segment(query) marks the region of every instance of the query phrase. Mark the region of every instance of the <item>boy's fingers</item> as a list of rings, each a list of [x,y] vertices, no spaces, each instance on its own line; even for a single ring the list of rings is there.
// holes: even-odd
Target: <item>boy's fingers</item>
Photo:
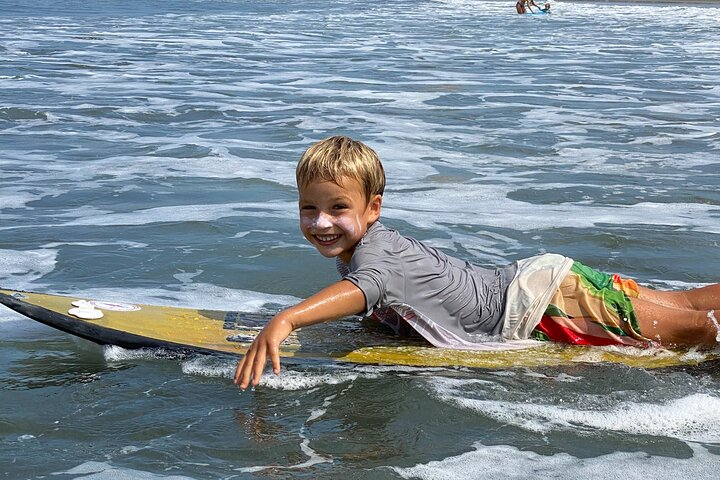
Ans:
[[[246,378],[247,376],[246,372],[247,368],[247,363],[243,358],[243,364],[238,366],[234,382],[239,388],[244,390],[246,388],[247,384]]]
[[[278,345],[272,345],[270,351],[270,356],[272,368],[275,374],[280,374],[280,366],[279,349]]]
[[[245,362],[246,356],[243,356],[238,362],[238,363],[234,372],[233,380],[236,385],[238,384],[241,373]]]
[[[240,389],[244,390],[248,386],[250,379],[250,373],[252,364],[255,357],[255,350],[251,348],[240,361],[236,369],[234,382]]]
[[[267,358],[265,346],[261,345],[258,350],[259,350],[252,363],[252,382],[253,386],[258,384],[262,375],[263,370],[264,370]]]
[[[280,370],[280,363],[279,346],[272,341],[269,341],[263,338],[258,338],[255,341],[240,361],[239,361],[234,374],[234,382],[241,390],[245,390],[251,383],[254,386],[258,385],[263,374],[269,356],[274,374],[279,374]]]

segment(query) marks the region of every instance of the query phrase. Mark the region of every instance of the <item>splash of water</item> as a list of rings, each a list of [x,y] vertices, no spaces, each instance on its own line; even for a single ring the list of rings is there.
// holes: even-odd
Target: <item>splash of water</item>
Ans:
[[[718,321],[714,315],[714,310],[709,310],[707,316],[710,319],[714,326],[716,330],[716,336],[715,338],[716,342],[720,343],[720,325]]]

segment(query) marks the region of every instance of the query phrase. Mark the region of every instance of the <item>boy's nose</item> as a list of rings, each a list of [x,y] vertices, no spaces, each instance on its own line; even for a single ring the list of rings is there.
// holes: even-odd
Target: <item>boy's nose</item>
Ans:
[[[315,227],[321,229],[331,228],[334,224],[331,216],[324,213],[325,212],[320,212],[316,218]]]

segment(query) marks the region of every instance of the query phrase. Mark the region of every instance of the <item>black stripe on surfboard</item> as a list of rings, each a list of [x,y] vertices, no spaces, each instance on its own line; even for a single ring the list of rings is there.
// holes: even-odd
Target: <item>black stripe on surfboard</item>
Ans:
[[[113,345],[128,349],[152,348],[157,349],[164,349],[181,353],[228,354],[227,352],[219,352],[214,350],[171,342],[142,336],[93,324],[40,306],[25,302],[10,295],[0,293],[0,302],[9,308],[29,318],[56,329],[101,345]]]

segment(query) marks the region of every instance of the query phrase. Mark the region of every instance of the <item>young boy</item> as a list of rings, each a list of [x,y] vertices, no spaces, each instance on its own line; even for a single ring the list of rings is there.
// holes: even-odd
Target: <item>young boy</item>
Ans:
[[[294,329],[357,314],[371,315],[397,329],[408,324],[435,346],[466,349],[481,348],[482,342],[495,337],[510,341],[532,338],[586,345],[620,345],[712,348],[718,345],[720,333],[713,311],[720,308],[720,284],[686,291],[662,292],[639,286],[634,281],[601,273],[561,255],[547,254],[528,258],[500,268],[483,268],[449,256],[438,250],[386,228],[379,221],[385,184],[384,170],[376,153],[363,143],[337,135],[313,145],[302,155],[296,170],[299,199],[300,228],[306,239],[324,256],[334,259],[343,279],[273,317],[258,335],[235,371],[234,381],[242,389],[259,383],[269,355],[274,373],[280,371],[279,346]]]

